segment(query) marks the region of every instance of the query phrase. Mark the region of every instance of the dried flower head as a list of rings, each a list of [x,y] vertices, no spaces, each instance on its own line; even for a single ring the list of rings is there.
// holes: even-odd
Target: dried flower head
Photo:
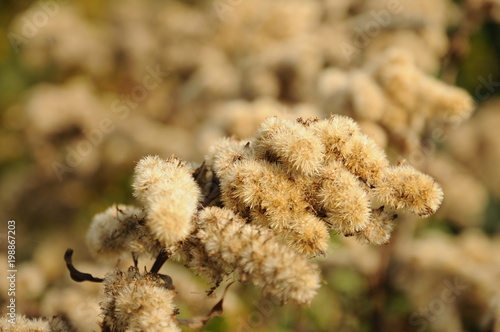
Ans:
[[[146,212],[146,223],[155,237],[165,246],[169,246],[185,238],[192,230],[192,224],[191,220],[197,208],[200,198],[200,189],[193,178],[191,172],[186,165],[174,157],[164,160],[156,156],[149,156],[142,159],[136,166],[133,186],[135,195],[144,205]]]
[[[384,207],[380,207],[380,208],[372,210],[370,215],[370,219],[366,227],[356,233],[357,238],[363,242],[375,244],[379,245],[388,243],[394,226],[394,221],[397,217],[397,215],[391,212],[384,209]]]
[[[247,144],[224,140],[210,156],[215,173],[220,182],[221,195],[224,206],[233,210],[257,225],[271,229],[279,241],[293,248],[299,253],[311,256],[323,253],[328,241],[328,229],[347,235],[357,234],[370,225],[371,233],[378,227],[385,230],[384,241],[371,236],[365,237],[377,243],[385,242],[390,235],[391,228],[384,226],[386,222],[371,215],[371,206],[379,202],[395,209],[403,209],[423,216],[431,214],[439,207],[442,197],[440,187],[429,177],[415,170],[413,176],[389,166],[385,152],[368,136],[361,133],[357,124],[350,118],[343,116],[333,116],[326,120],[313,119],[294,121],[269,118]],[[320,158],[304,168],[292,160],[301,160],[287,148],[294,145],[298,138],[323,147],[301,153],[307,155],[314,150]],[[395,189],[399,194],[385,192]],[[214,167],[220,162],[225,167]],[[306,161],[314,160],[307,156]]]
[[[325,214],[325,220],[330,227],[343,234],[351,234],[364,228],[368,222],[370,215],[370,204],[366,192],[361,186],[357,177],[344,168],[340,162],[332,162],[324,167],[318,182],[318,189],[314,194],[318,203],[317,209]]]
[[[14,325],[5,314],[4,316],[0,317],[0,330],[7,332],[23,332],[27,331],[34,332],[51,332],[50,326],[48,321],[44,319],[30,319],[23,315],[17,315],[14,320]]]
[[[464,120],[470,116],[475,107],[474,102],[468,93],[464,90],[453,86],[445,85],[438,80],[432,77],[420,77],[420,85],[422,90],[422,94],[425,94],[427,103],[422,109],[429,111],[429,116],[452,121],[457,122],[457,119]]]
[[[324,223],[309,213],[310,205],[306,200],[303,192],[297,189],[296,184],[289,180],[289,176],[279,165],[262,160],[244,160],[235,165],[229,177],[221,179],[221,187],[224,201],[233,200],[229,205],[242,208],[239,212],[243,215],[256,211],[266,217],[261,219],[262,226],[271,228],[282,239],[288,244],[294,247],[298,252],[313,255],[324,253],[328,240],[328,233]],[[313,227],[314,232],[301,232],[309,227]],[[231,193],[231,196],[226,196],[225,193]],[[311,237],[305,236],[310,233]]]
[[[443,197],[443,193],[441,187],[429,176],[420,172],[408,165],[401,165],[388,168],[384,174],[383,181],[373,190],[384,205],[396,209],[408,210],[408,211],[424,217],[435,213],[442,201]]]
[[[0,331],[5,332],[75,332],[77,329],[69,323],[65,317],[59,315],[48,318],[29,318],[24,315],[20,314],[13,319],[5,315],[0,318]]]
[[[221,173],[230,168],[238,161],[246,158],[247,148],[245,150],[246,142],[230,138],[223,138],[216,141],[211,147],[205,159],[207,164],[207,166],[211,167],[214,171]]]
[[[200,212],[198,219],[199,229],[195,237],[202,245],[206,254],[203,260],[192,260],[189,266],[198,271],[202,272],[211,266],[226,266],[220,270],[230,268],[235,272],[241,281],[249,281],[262,288],[263,292],[277,298],[282,302],[291,301],[302,304],[310,302],[319,286],[319,278],[318,269],[307,261],[305,257],[297,254],[289,248],[276,242],[272,232],[250,224],[246,224],[243,219],[230,210],[216,207],[209,207]]]
[[[359,70],[352,73],[348,84],[349,96],[352,101],[353,112],[358,119],[377,121],[381,118],[384,111],[384,105],[385,101],[384,99],[383,90],[378,86],[376,82],[369,74],[364,71]]]
[[[126,272],[116,270],[106,275],[104,282],[106,298],[101,304],[101,308],[103,313],[104,318],[102,324],[103,330],[118,331],[151,331],[180,332],[175,319],[175,308],[173,304],[174,292],[166,281],[158,275],[150,273],[140,274],[137,268],[132,267]]]
[[[130,206],[115,206],[94,218],[86,240],[93,253],[116,259],[126,252],[134,253],[134,264],[127,272],[116,270],[102,279],[76,270],[71,259],[72,250],[67,251],[65,258],[71,277],[77,281],[105,282],[106,299],[101,304],[103,329],[114,331],[179,331],[178,322],[191,327],[202,327],[208,319],[223,312],[216,305],[208,316],[197,319],[175,319],[174,294],[171,278],[158,272],[168,257],[177,258],[198,274],[205,276],[217,286],[228,276],[233,275],[241,282],[250,282],[261,288],[263,292],[283,302],[291,301],[300,304],[309,304],[317,291],[320,280],[318,267],[307,259],[325,253],[329,242],[329,231],[357,238],[363,242],[383,244],[388,242],[397,216],[392,210],[403,210],[423,216],[435,213],[443,197],[441,187],[430,177],[402,163],[391,167],[384,152],[369,136],[362,134],[356,122],[345,116],[332,116],[324,121],[317,118],[284,120],[273,117],[266,120],[249,141],[230,139],[219,140],[209,151],[205,162],[193,173],[177,158],[144,157],[136,166],[133,185],[134,194],[143,205],[143,209]],[[136,255],[145,252],[156,254],[156,260],[149,272],[139,273]]]
[[[351,118],[344,116],[335,115],[326,120],[315,122],[311,124],[311,128],[321,140],[321,141],[325,147],[325,162],[327,163],[331,160],[338,160],[342,154],[345,144],[354,136],[360,134],[360,129],[357,123]]]
[[[293,170],[309,175],[315,172],[322,163],[324,156],[324,146],[319,138],[299,123],[285,120],[276,117],[272,117],[267,119],[262,123],[251,144],[252,145],[257,157],[272,160],[276,160],[286,164],[291,172]]]
[[[137,256],[147,253],[154,256],[158,254],[161,249],[160,243],[151,236],[150,230],[145,226],[145,212],[137,207],[126,205],[117,205],[109,208],[104,212],[94,216],[86,237],[88,247],[91,253],[96,257],[111,261],[115,261],[127,254],[132,253]]]
[[[420,59],[403,48],[391,47],[360,68],[347,71],[331,68],[324,69],[319,78],[318,94],[323,101],[323,107],[326,114],[333,113],[351,115],[358,121],[367,121],[382,127],[389,140],[389,144],[404,156],[408,156],[416,149],[421,148],[421,138],[428,134],[428,130],[435,126],[436,120],[457,124],[470,116],[474,108],[474,101],[467,91],[456,86],[449,85],[430,75],[417,65]]]
[[[399,49],[394,48],[387,51],[371,69],[374,77],[380,84],[386,93],[399,105],[403,107],[413,109],[417,103],[418,89],[418,84],[416,84],[421,75],[415,65],[411,55]]]

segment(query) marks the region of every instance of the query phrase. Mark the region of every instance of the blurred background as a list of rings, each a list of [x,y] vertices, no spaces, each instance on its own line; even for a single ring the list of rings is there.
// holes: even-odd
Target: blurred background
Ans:
[[[115,203],[134,204],[130,186],[134,165],[143,155],[175,156],[198,165],[213,140],[223,136],[250,137],[260,122],[268,116],[299,117],[327,117],[331,114],[346,114],[355,118],[366,133],[383,146],[394,163],[403,159],[437,179],[446,194],[438,214],[425,220],[401,215],[390,244],[376,247],[335,235],[327,255],[316,259],[323,270],[324,283],[310,307],[280,306],[260,297],[258,289],[234,284],[226,297],[224,315],[212,320],[202,331],[500,331],[500,54],[500,2],[496,0],[388,0],[260,0],[162,1],[4,0],[0,14],[0,124],[0,212],[1,270],[7,270],[6,245],[7,220],[16,220],[17,310],[30,317],[64,314],[83,331],[97,330],[101,285],[77,284],[69,280],[62,257],[66,248],[74,248],[77,268],[101,277],[111,269],[88,254],[84,236],[93,216]],[[181,318],[205,314],[217,300],[205,297],[208,286],[181,265],[169,264],[161,271],[172,276],[177,290]],[[5,309],[7,284],[0,282],[0,305]],[[475,102],[473,114],[466,111],[471,98]]]

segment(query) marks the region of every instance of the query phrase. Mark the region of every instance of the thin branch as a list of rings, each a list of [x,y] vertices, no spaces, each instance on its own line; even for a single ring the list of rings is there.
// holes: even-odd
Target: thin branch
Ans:
[[[70,276],[74,281],[79,282],[87,281],[94,282],[103,282],[104,279],[100,278],[93,277],[91,274],[78,271],[74,266],[72,262],[73,249],[67,249],[64,256],[64,259],[66,263],[67,268],[70,273]]]
[[[164,250],[162,250],[158,255],[150,271],[152,273],[157,274],[163,265],[167,260],[169,257],[168,253]]]

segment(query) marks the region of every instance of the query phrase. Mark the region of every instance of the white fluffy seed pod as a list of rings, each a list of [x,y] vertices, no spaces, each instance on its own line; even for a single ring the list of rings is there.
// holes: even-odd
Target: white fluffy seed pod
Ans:
[[[164,246],[169,246],[184,239],[192,230],[192,217],[197,209],[200,198],[200,189],[187,166],[174,157],[164,160],[156,156],[149,156],[142,159],[136,167],[133,185],[135,195],[144,205],[147,215],[147,224],[155,238],[159,240]]]
[[[302,214],[291,215],[288,220],[287,226],[276,229],[275,233],[278,240],[294,250],[298,253],[308,257],[312,257],[325,254],[329,241],[329,232],[324,222],[316,216],[310,213],[300,213]]]
[[[161,249],[159,243],[153,239],[148,228],[144,226],[145,218],[145,214],[143,210],[133,206],[127,205],[114,205],[105,211],[94,216],[86,237],[86,241],[91,254],[95,257],[112,262],[116,262],[120,258],[131,253],[138,255],[147,253],[155,256]]]
[[[179,332],[181,331],[177,325],[175,318],[175,308],[173,302],[175,293],[164,280],[157,275],[149,274],[149,273],[141,275],[136,268],[131,267],[127,272],[116,270],[106,275],[104,282],[106,296],[105,300],[101,303],[101,307],[103,314],[103,326],[113,331],[130,331]]]

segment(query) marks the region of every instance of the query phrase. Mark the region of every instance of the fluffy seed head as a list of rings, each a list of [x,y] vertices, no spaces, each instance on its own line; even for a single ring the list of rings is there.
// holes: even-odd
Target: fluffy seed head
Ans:
[[[10,323],[8,315],[3,315],[0,318],[0,331],[11,332],[23,332],[27,331],[34,332],[52,332],[48,321],[43,319],[30,319],[23,315],[20,314],[16,316],[15,324]]]
[[[299,190],[293,186],[293,183],[288,180],[288,176],[279,165],[262,160],[257,160],[251,159],[242,161],[235,165],[229,173],[221,178],[221,189],[222,199],[226,207],[231,208],[243,215],[246,216],[249,209],[289,209],[296,211],[305,209],[306,205]]]
[[[360,130],[358,125],[350,118],[346,116],[334,115],[328,119],[312,123],[310,127],[318,137],[319,137],[325,148],[325,162],[327,163],[333,160],[337,160],[344,145],[354,136],[359,134]]]
[[[340,150],[341,159],[345,167],[353,174],[361,179],[368,184],[375,185],[381,180],[382,175],[389,164],[385,153],[369,136],[362,134],[358,134],[348,141]]]
[[[373,244],[380,245],[388,243],[394,226],[394,219],[398,216],[390,212],[386,211],[382,208],[372,210],[370,215],[370,219],[368,223],[365,228],[360,231],[356,233],[357,238],[362,241]]]
[[[276,117],[272,117],[265,120],[254,137],[253,147],[258,158],[269,159],[275,159],[288,165],[290,169],[309,175],[314,173],[323,161],[324,155],[324,147],[320,139],[313,132],[306,129],[303,125],[298,122],[284,120]]]
[[[289,248],[276,242],[272,232],[250,224],[246,224],[244,220],[229,210],[215,207],[209,207],[199,213],[199,230],[196,236],[203,245],[207,253],[208,261],[198,263],[203,264],[226,264],[232,267],[241,281],[249,281],[262,288],[263,292],[275,297],[283,302],[292,301],[301,304],[309,303],[319,287],[319,277],[317,267],[310,264],[304,256],[299,255]]]
[[[313,257],[319,255],[323,255],[326,251],[329,241],[329,235],[328,230],[324,222],[313,214],[307,213],[300,213],[302,214],[292,215],[288,221],[286,226],[275,230],[278,241],[293,249],[298,253],[306,256],[307,257]]]
[[[216,141],[211,147],[205,159],[207,166],[211,167],[219,176],[225,173],[237,162],[247,157],[248,149],[244,149],[247,142],[238,140],[231,138],[223,138]]]
[[[403,165],[388,168],[385,173],[382,180],[374,190],[374,193],[381,201],[385,205],[395,209],[404,209],[423,217],[431,215],[435,213],[441,204],[443,197],[443,193],[441,187],[435,182],[433,178],[420,172],[408,165]]]
[[[364,228],[368,222],[369,218],[369,208],[370,204],[366,194],[359,181],[354,175],[349,172],[338,162],[333,162],[323,169],[323,172],[319,178],[318,189],[315,195],[318,203],[318,209],[323,210],[326,216],[325,219],[332,229],[344,234],[351,234]]]
[[[157,191],[159,187],[163,186],[165,181],[171,176],[175,167],[158,156],[146,156],[138,162],[135,168],[134,177],[132,186],[133,188],[133,195],[144,204],[147,202],[149,196]]]
[[[165,246],[169,246],[185,238],[192,231],[192,217],[196,211],[200,197],[200,189],[193,178],[190,170],[177,159],[172,157],[167,160],[163,160],[157,156],[153,157],[150,156],[143,159],[137,164],[133,185],[134,191],[134,195],[140,199],[144,205],[147,213],[147,225],[150,229],[153,235]]]
[[[101,307],[104,317],[103,322],[103,326],[111,330],[124,331],[151,331],[180,332],[175,320],[173,300],[175,293],[170,289],[168,284],[160,276],[148,273],[141,275],[136,268],[132,267],[126,272],[116,270],[106,276],[104,281],[105,287],[106,299],[101,303]]]
[[[381,61],[374,66],[373,71],[374,77],[380,84],[392,101],[401,106],[408,109],[414,109],[418,99],[418,81],[422,75],[418,71],[411,55],[398,49],[390,49],[385,54]]]
[[[322,221],[313,215],[308,213],[310,206],[306,200],[303,192],[299,186],[292,181],[279,164],[272,163],[262,160],[246,160],[233,167],[234,175],[228,182],[220,181],[223,195],[231,194],[225,201],[229,200],[233,203],[225,205],[232,208],[236,207],[245,216],[250,215],[251,220],[254,215],[259,219],[254,221],[264,227],[272,229],[282,243],[286,243],[300,253],[312,256],[324,253],[329,238],[327,229]]]
[[[450,86],[432,77],[422,77],[420,84],[422,92],[425,96],[425,100],[430,108],[430,112],[429,116],[436,118],[441,118],[454,121],[467,119],[471,114],[475,108],[473,100],[466,90],[454,86]]]
[[[378,121],[381,117],[384,110],[385,101],[384,100],[383,92],[377,84],[372,78],[372,77],[363,71],[355,71],[350,78],[349,91],[352,102],[353,111],[356,116],[356,119],[362,119],[374,121]]]
[[[148,253],[155,256],[159,251],[161,247],[158,242],[153,239],[148,228],[144,226],[145,215],[144,211],[136,207],[128,205],[117,205],[109,208],[104,212],[94,216],[86,237],[87,244],[92,255],[104,260],[115,261],[126,254],[127,256],[132,252],[137,255]]]

